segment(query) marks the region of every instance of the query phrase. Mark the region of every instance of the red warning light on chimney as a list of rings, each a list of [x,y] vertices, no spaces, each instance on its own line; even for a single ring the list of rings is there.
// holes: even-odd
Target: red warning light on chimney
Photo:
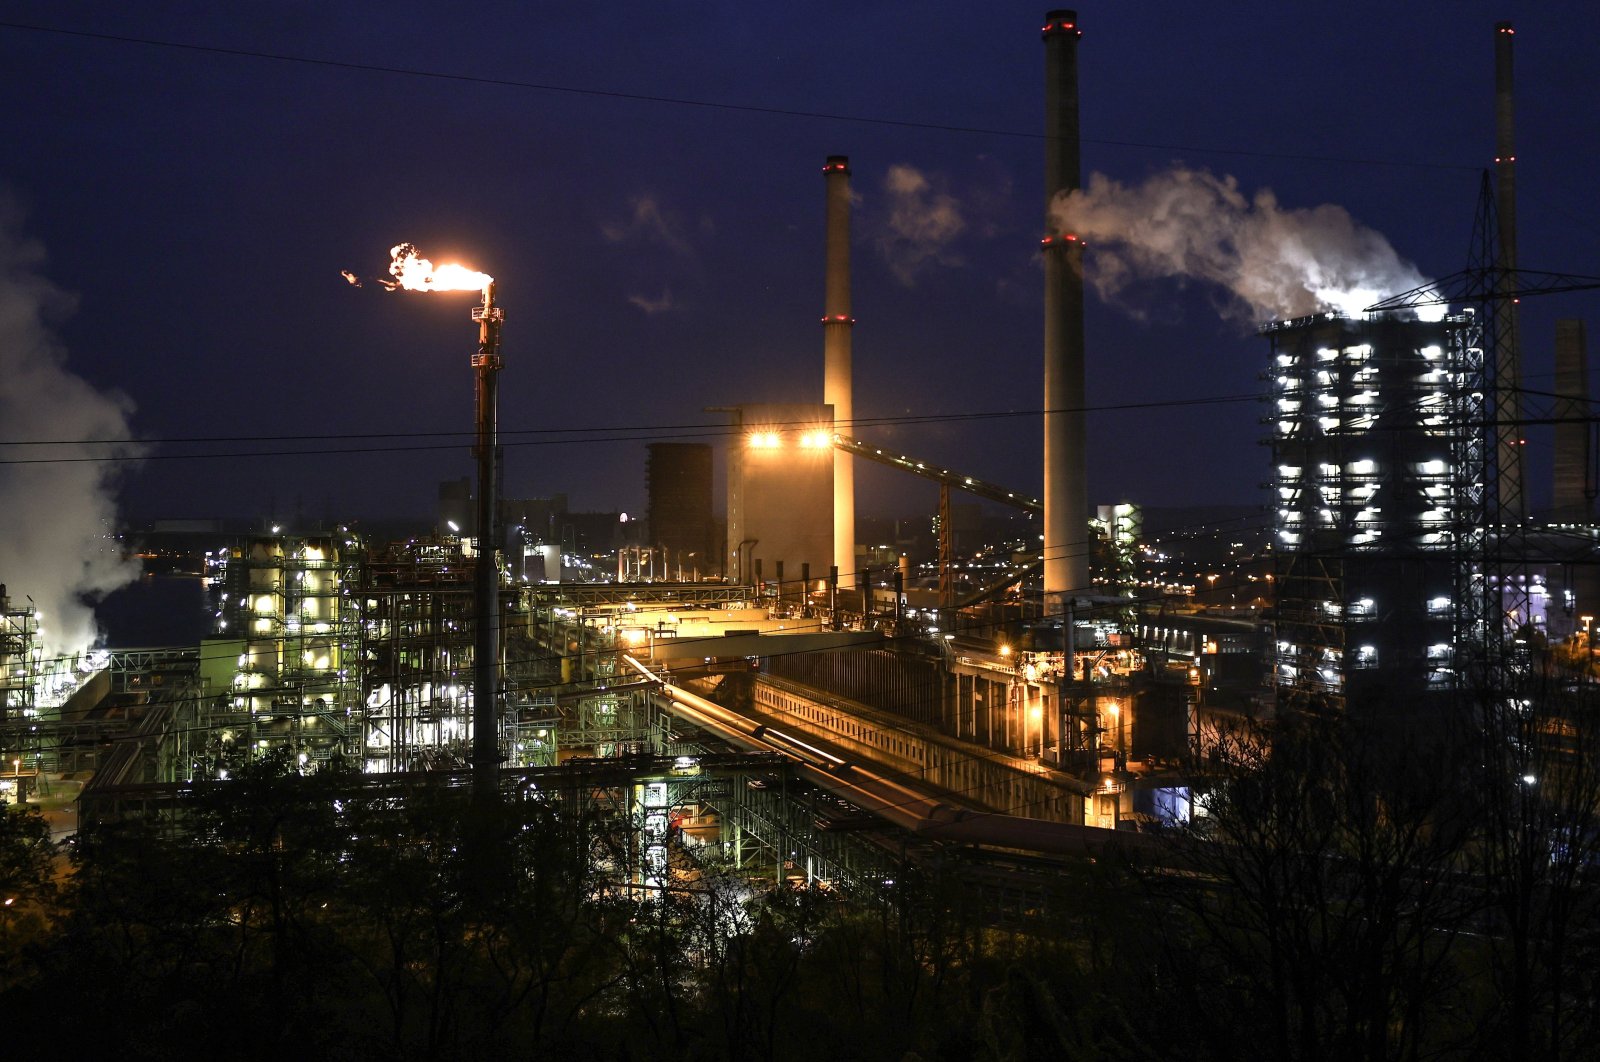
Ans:
[[[1041,30],[1042,36],[1046,37],[1070,33],[1081,38],[1081,31],[1076,26],[1076,11],[1059,10],[1047,13],[1045,22]]]

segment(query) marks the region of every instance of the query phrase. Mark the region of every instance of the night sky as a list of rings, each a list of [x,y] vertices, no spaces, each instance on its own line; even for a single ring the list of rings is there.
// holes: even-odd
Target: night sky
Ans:
[[[0,224],[46,251],[26,271],[77,298],[48,315],[72,373],[132,401],[131,431],[144,439],[268,437],[271,441],[161,442],[120,481],[124,510],[139,517],[429,515],[439,480],[471,474],[466,446],[432,450],[471,426],[472,297],[349,287],[340,270],[383,276],[391,245],[410,240],[436,262],[457,261],[495,275],[506,314],[501,423],[507,446],[506,495],[568,493],[573,509],[643,509],[645,441],[709,436],[707,406],[821,399],[824,157],[848,154],[853,168],[856,415],[870,419],[1037,411],[1041,400],[1043,3],[278,4],[262,7],[10,2],[1,20]],[[1493,158],[1493,23],[1516,23],[1521,265],[1599,275],[1600,5],[1589,3],[1111,4],[1080,7],[1083,167],[1133,184],[1176,164],[1235,177],[1246,196],[1270,188],[1284,210],[1337,204],[1431,277],[1464,266],[1481,170]],[[1088,305],[1089,393],[1095,406],[1256,394],[1267,348],[1205,282],[1156,281]],[[1256,403],[1229,403],[1098,413],[1091,419],[1091,500],[1177,505],[1262,502],[1269,470]],[[1041,469],[1035,416],[863,426],[864,438],[1037,494]],[[1554,317],[1585,316],[1600,347],[1600,293],[1525,300],[1526,384],[1548,387]],[[864,512],[931,511],[935,490],[871,468],[858,474]],[[186,460],[163,454],[356,447],[374,452]],[[68,415],[55,438],[83,438]]]

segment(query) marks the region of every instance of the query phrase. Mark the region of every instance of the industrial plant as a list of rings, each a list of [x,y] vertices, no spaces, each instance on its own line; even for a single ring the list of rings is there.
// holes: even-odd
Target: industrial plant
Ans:
[[[402,801],[429,787],[469,790],[482,807],[530,795],[613,812],[634,826],[630,850],[610,863],[618,890],[668,892],[682,847],[715,848],[741,870],[805,887],[891,882],[899,867],[945,867],[957,853],[988,920],[1026,923],[1051,911],[1051,884],[1073,860],[1117,858],[1202,874],[1157,849],[1159,836],[1222,813],[1217,758],[1293,719],[1356,721],[1383,742],[1430,749],[1533,703],[1533,687],[1562,689],[1519,729],[1508,771],[1531,780],[1551,758],[1575,771],[1600,598],[1600,535],[1584,322],[1562,321],[1556,346],[1554,509],[1536,516],[1528,503],[1519,300],[1600,285],[1600,280],[1517,267],[1509,24],[1496,27],[1499,163],[1478,204],[1476,262],[1410,291],[1378,291],[1366,305],[1260,322],[1261,405],[1264,450],[1256,453],[1271,510],[1243,523],[1162,521],[1160,499],[1091,498],[1088,374],[1101,370],[1085,336],[1085,277],[1095,269],[1092,243],[1058,224],[1060,204],[1081,191],[1077,13],[1053,10],[1042,25],[1046,123],[1042,234],[1042,482],[1000,484],[873,442],[852,387],[851,159],[827,155],[814,212],[822,294],[821,373],[792,383],[788,399],[714,408],[712,441],[653,440],[639,461],[647,514],[567,514],[564,499],[504,499],[497,380],[524,372],[515,313],[486,274],[431,265],[410,244],[394,248],[393,286],[478,295],[461,328],[474,390],[473,478],[441,485],[438,523],[407,538],[387,538],[352,523],[190,536],[185,547],[202,556],[212,629],[197,645],[113,652],[47,669],[22,571],[0,589],[0,796],[21,803],[52,780],[78,779],[78,828],[135,821],[181,832],[196,799],[270,759],[299,774],[340,773]],[[869,464],[937,486],[938,507],[903,535],[858,514],[857,473]]]

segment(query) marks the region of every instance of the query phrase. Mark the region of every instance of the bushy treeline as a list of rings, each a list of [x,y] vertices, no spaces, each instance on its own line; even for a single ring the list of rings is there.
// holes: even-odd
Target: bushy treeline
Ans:
[[[1204,1046],[1197,1057],[1223,1058],[1253,1037],[1252,1056],[1293,1060],[1600,1059],[1600,723],[1589,687],[1535,680],[1532,695],[1481,694],[1394,711],[1392,705],[1359,705],[1357,714],[1295,716],[1267,729],[1244,729],[1219,739],[1194,774],[1205,779],[1202,815],[1162,848],[1165,871],[1145,870],[1143,897],[1165,896],[1177,929],[1160,935],[1171,976],[1190,980],[1191,1021],[1181,1039]]]
[[[83,1053],[107,1058],[550,1059],[1298,1060],[1573,1059],[1600,1057],[1600,925],[1595,902],[1592,761],[1561,748],[1529,765],[1527,744],[1513,744],[1515,779],[1493,760],[1498,743],[1374,750],[1342,723],[1308,718],[1277,729],[1269,746],[1250,734],[1218,744],[1205,761],[1207,815],[1129,859],[1083,860],[1019,891],[1027,917],[1002,926],[991,898],[1017,883],[954,858],[844,890],[779,886],[679,850],[672,889],[648,893],[620,887],[636,857],[634,824],[599,801],[510,799],[485,810],[453,790],[368,794],[335,772],[303,776],[273,761],[195,799],[182,837],[130,822],[83,832],[67,874],[56,874],[37,815],[5,815],[0,884],[17,901],[0,912],[0,1038],[10,1050]]]
[[[476,808],[468,794],[423,786],[403,795],[367,795],[334,772],[303,776],[269,761],[194,799],[181,835],[132,822],[85,830],[72,848],[70,873],[53,881],[38,815],[17,812],[10,848],[30,858],[7,881],[23,898],[7,913],[0,1032],[9,1048],[112,1058],[614,1059],[902,1058],[910,1051],[943,1058],[1013,1057],[1043,1034],[1017,1015],[1052,1014],[1054,987],[1075,963],[1065,942],[992,934],[937,877],[910,872],[854,890],[776,886],[770,865],[761,881],[680,850],[671,889],[627,889],[627,869],[636,863],[636,826],[599,803],[526,798]]]

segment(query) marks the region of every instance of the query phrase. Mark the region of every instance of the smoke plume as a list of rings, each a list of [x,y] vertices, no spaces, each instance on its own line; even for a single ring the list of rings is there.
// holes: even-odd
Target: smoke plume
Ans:
[[[617,244],[639,241],[660,245],[680,254],[692,257],[695,253],[688,223],[675,212],[668,209],[653,194],[641,194],[630,198],[627,219],[613,218],[602,223],[601,234],[608,243]],[[701,230],[709,228],[709,222],[702,219]]]
[[[647,316],[654,316],[660,313],[669,312],[677,308],[677,304],[674,300],[669,288],[664,288],[660,297],[653,298],[639,294],[628,295],[627,301],[639,309]]]
[[[1132,187],[1095,173],[1087,188],[1055,196],[1050,215],[1057,232],[1074,234],[1084,241],[1092,262],[1086,276],[1105,300],[1114,301],[1136,279],[1185,278],[1211,282],[1229,294],[1222,312],[1250,324],[1333,311],[1355,316],[1382,298],[1421,286],[1426,280],[1411,263],[1401,259],[1381,234],[1358,223],[1342,207],[1326,204],[1308,209],[1285,209],[1267,188],[1247,198],[1232,176],[1220,178],[1204,170],[1177,168]]]
[[[136,454],[127,419],[132,405],[125,396],[100,392],[66,366],[66,354],[46,323],[71,311],[75,300],[39,275],[45,256],[42,245],[21,235],[20,210],[0,193],[0,463],[0,515],[0,583],[6,584],[14,606],[31,598],[39,613],[41,648],[48,657],[92,648],[98,634],[90,602],[139,576],[138,564],[126,558],[114,538],[115,512],[111,487],[119,464],[62,459]],[[113,440],[109,444],[23,445],[18,441]],[[55,459],[44,463],[17,463],[39,458]]]
[[[878,227],[875,238],[878,251],[898,280],[907,287],[913,287],[920,273],[930,265],[959,266],[963,261],[954,248],[954,241],[968,228],[960,204],[953,195],[935,186],[934,180],[912,166],[899,164],[890,167],[883,183],[888,213]]]

